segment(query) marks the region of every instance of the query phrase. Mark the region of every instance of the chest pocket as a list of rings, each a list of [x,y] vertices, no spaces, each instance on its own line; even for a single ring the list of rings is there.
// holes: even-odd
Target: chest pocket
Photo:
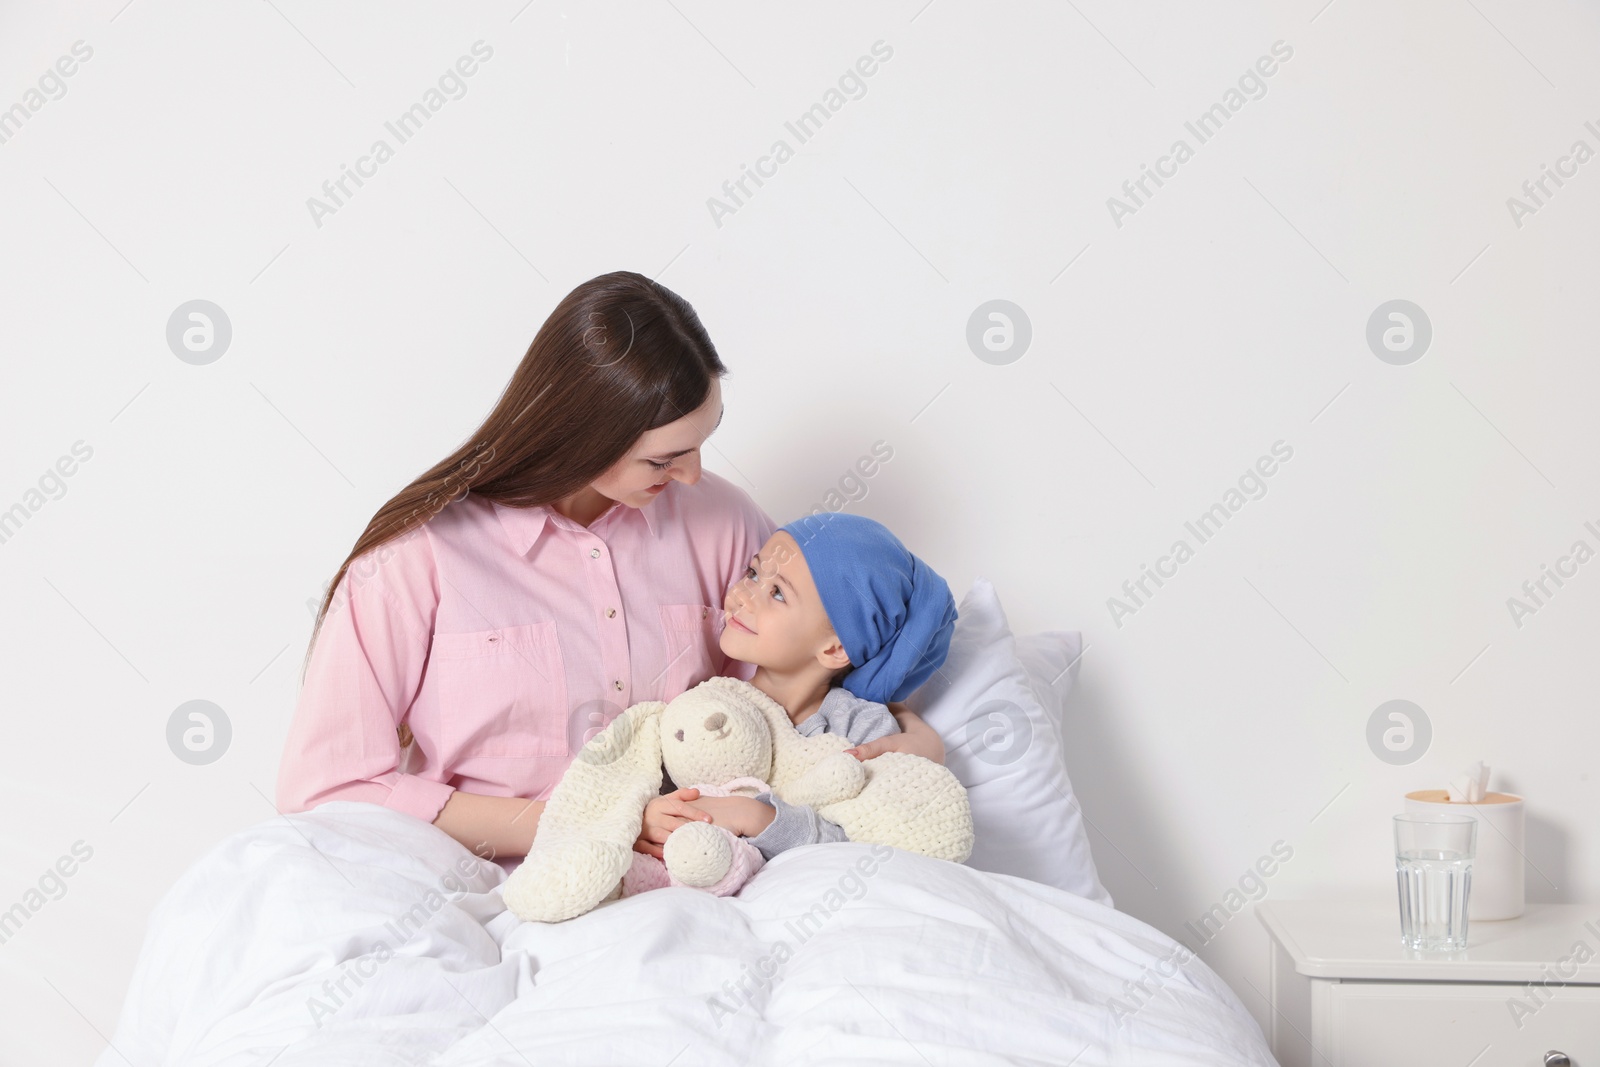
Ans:
[[[661,674],[651,687],[658,693],[656,699],[669,701],[695,685],[713,676],[724,657],[718,645],[724,624],[722,609],[700,604],[660,605],[660,611],[666,646],[667,662]]]
[[[441,731],[448,758],[562,756],[568,755],[566,679],[554,620],[482,631],[434,634],[429,668],[438,672]]]

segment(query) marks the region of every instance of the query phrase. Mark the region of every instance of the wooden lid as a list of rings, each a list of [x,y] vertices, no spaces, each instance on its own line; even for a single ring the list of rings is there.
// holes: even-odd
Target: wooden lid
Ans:
[[[1451,801],[1447,789],[1438,789],[1434,790],[1419,790],[1405,794],[1407,799],[1433,803],[1456,804],[1464,807],[1473,806],[1470,802],[1459,802]],[[1489,791],[1478,804],[1490,804],[1520,802],[1523,798],[1519,796]]]

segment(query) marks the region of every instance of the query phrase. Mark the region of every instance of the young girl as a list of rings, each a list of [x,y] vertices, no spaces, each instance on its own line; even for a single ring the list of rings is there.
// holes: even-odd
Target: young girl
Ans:
[[[944,662],[958,612],[947,583],[878,522],[852,514],[830,513],[799,519],[776,530],[728,593],[720,648],[731,658],[758,665],[750,682],[786,709],[800,734],[839,733],[858,747],[848,750],[863,761],[885,751],[913,752],[942,762],[943,748],[936,734],[913,713],[903,712],[900,722],[886,705],[910,695]],[[791,805],[766,791],[755,797],[701,797],[693,789],[675,789],[669,778],[663,786],[670,791],[646,806],[640,840],[659,847],[674,828],[691,819],[708,821],[748,838],[765,859],[797,845],[848,840],[842,829],[805,805]]]

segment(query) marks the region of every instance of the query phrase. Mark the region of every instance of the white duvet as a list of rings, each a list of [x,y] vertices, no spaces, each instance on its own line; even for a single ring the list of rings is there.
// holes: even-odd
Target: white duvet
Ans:
[[[309,813],[276,818],[227,838],[181,877],[154,912],[115,1035],[96,1067],[455,1065],[713,1067],[769,1064],[956,1065],[1274,1065],[1255,1021],[1212,971],[1166,936],[1128,915],[1052,888],[880,846],[846,843],[803,846],[773,858],[735,898],[672,887],[609,903],[562,924],[521,924],[499,901],[504,869],[478,859],[435,827],[375,805],[333,801]]]

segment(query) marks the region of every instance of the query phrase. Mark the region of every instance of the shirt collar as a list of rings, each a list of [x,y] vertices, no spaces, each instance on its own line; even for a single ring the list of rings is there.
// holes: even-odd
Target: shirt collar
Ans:
[[[514,507],[491,501],[493,507],[505,532],[518,555],[526,555],[551,520],[552,511],[548,506]],[[602,517],[619,508],[624,514],[617,517],[624,521],[630,521],[625,512],[635,512],[641,516],[652,536],[658,536],[654,513],[656,501],[642,508],[633,508],[625,504],[615,503]],[[658,496],[675,491],[671,487]]]

